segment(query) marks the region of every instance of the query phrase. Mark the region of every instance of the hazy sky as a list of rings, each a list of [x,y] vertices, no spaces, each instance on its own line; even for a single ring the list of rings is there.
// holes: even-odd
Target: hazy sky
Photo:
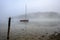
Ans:
[[[28,12],[27,10],[28,13],[35,12],[39,12],[52,11],[59,12],[60,14],[60,0],[0,0],[0,19],[5,18],[3,17],[16,16],[22,14],[24,14],[25,8],[25,3],[27,4],[27,8]]]

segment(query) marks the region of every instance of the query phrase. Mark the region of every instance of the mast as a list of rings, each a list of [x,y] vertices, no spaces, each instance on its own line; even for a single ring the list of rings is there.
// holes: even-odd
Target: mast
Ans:
[[[27,2],[25,0],[25,6],[24,4],[25,8],[25,15],[23,20],[20,20],[20,22],[29,22],[28,18],[26,17],[28,17],[27,14]]]
[[[27,9],[27,0],[25,0],[25,20],[28,20]]]
[[[25,21],[27,18],[27,4],[25,2]]]

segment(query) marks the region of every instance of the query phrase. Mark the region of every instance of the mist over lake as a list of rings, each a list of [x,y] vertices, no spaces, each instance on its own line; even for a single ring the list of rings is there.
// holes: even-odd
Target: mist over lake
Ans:
[[[30,21],[26,23],[22,22],[19,21],[22,19],[24,19],[25,15],[21,15],[17,16],[11,18],[11,29],[10,27],[11,31],[10,29],[10,36],[13,38],[9,38],[12,40],[15,39],[17,35],[31,34],[37,34],[35,33],[39,34],[43,34],[47,33],[51,34],[55,32],[60,32],[60,14],[59,13],[51,12],[44,12],[46,13],[42,12],[39,12],[35,13],[27,14],[27,19]],[[8,26],[8,21],[7,22],[5,23],[0,23],[0,35],[1,33],[0,39],[2,40],[6,39]],[[7,21],[8,19],[7,17]]]
[[[8,40],[6,39],[13,40],[60,40],[60,0],[0,0],[0,40]],[[11,16],[11,25],[8,25],[9,23],[9,20]],[[8,30],[9,29],[10,29],[10,35]],[[9,26],[10,26],[10,28],[8,27]]]

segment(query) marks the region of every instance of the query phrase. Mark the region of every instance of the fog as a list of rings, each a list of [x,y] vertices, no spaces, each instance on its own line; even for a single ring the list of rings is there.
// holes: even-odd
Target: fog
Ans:
[[[39,12],[51,12],[51,11],[60,13],[60,0],[17,0],[19,1],[13,0],[0,0],[0,17],[1,15],[0,20],[4,18],[8,18],[10,16],[15,16],[23,14],[25,14],[25,3],[27,6],[26,11],[27,9],[27,15],[28,13]],[[2,18],[1,19],[1,17],[2,17]]]
[[[18,39],[19,40],[20,35],[21,36],[25,36],[24,35],[27,36],[29,34],[35,35],[36,33],[36,35],[45,34],[46,33],[51,34],[55,32],[60,32],[60,0],[16,0],[18,1],[14,0],[0,0],[0,40],[6,40],[7,35],[8,23],[8,18],[11,17],[11,22],[10,35],[10,40],[15,40],[17,37]],[[28,21],[30,22],[24,23],[25,22],[20,22],[21,19],[25,19],[25,11],[27,15],[26,14],[26,19],[30,20]],[[26,5],[26,10],[25,7],[25,3]],[[25,35],[25,34],[26,34],[27,35]]]

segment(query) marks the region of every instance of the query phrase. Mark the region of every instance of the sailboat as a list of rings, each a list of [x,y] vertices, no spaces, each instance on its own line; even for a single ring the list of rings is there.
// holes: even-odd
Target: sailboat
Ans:
[[[27,17],[27,5],[25,3],[25,19],[21,19],[20,22],[29,22],[28,18]]]

